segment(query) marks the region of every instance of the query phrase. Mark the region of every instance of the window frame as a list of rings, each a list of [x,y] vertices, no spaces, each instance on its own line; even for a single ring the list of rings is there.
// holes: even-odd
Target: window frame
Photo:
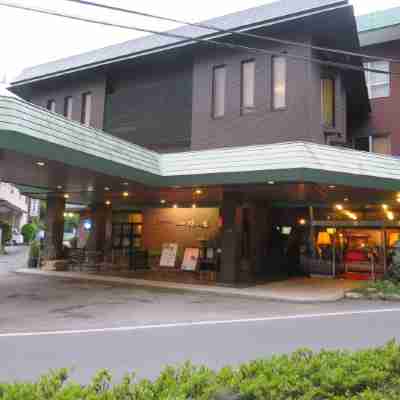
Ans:
[[[282,111],[287,110],[288,106],[287,100],[288,98],[287,94],[288,82],[288,69],[287,56],[283,54],[281,55],[273,55],[271,58],[271,110],[274,111]],[[285,64],[284,79],[285,86],[284,95],[284,106],[276,107],[275,104],[275,67],[274,67],[276,59],[282,59],[285,61],[284,66]]]
[[[369,71],[365,71],[365,75],[366,83],[368,91],[368,96],[370,100],[387,98],[391,97],[391,78],[390,74],[391,68],[391,62],[382,60],[375,61],[369,62],[364,62],[363,65],[364,68],[373,69],[381,69],[374,64],[379,63],[386,63],[388,75],[376,73]],[[383,96],[379,96],[373,95],[373,87],[387,86],[388,90],[388,94]],[[387,77],[387,81],[383,82],[373,83],[371,77],[373,74],[378,76]]]
[[[221,65],[217,65],[212,68],[212,94],[211,117],[215,120],[224,118],[226,114],[226,97],[227,75],[227,68],[226,64],[219,64]],[[224,105],[223,114],[221,115],[216,115],[215,111],[216,109],[216,70],[218,70],[219,69],[225,69],[224,88],[223,94],[224,98]]]
[[[353,149],[357,150],[358,151],[367,151],[365,150],[360,150],[356,149],[356,140],[361,138],[368,139],[368,152],[371,153],[385,155],[392,155],[392,152],[388,153],[378,153],[373,151],[374,145],[373,141],[377,138],[384,138],[388,140],[389,142],[389,148],[391,151],[392,147],[391,136],[390,134],[374,134],[376,135],[361,136],[353,138]]]
[[[73,97],[71,96],[66,96],[64,99],[64,105],[63,116],[68,119],[72,120],[73,108]]]
[[[322,75],[320,80],[321,106],[321,122],[324,128],[329,129],[334,129],[336,126],[336,107],[337,103],[336,88],[336,76],[332,75]],[[328,80],[332,81],[332,95],[333,99],[332,106],[332,122],[331,124],[327,124],[324,117],[324,80]]]
[[[92,106],[92,92],[89,91],[82,94],[81,115],[81,124],[82,124],[86,126],[91,126]],[[89,113],[88,110],[88,102],[87,100],[90,96],[90,104]]]
[[[46,105],[46,109],[51,112],[56,112],[56,103],[55,99],[48,99]]]
[[[256,108],[256,92],[255,94],[256,88],[256,60],[253,58],[241,61],[241,76],[240,105],[241,115],[245,115],[254,112]],[[245,72],[244,68],[246,64],[252,64],[254,69],[253,72],[254,76],[253,77],[253,89],[252,87],[253,93],[253,105],[251,106],[245,106],[244,103],[244,92],[245,94],[244,88],[245,90],[244,83],[244,72]]]

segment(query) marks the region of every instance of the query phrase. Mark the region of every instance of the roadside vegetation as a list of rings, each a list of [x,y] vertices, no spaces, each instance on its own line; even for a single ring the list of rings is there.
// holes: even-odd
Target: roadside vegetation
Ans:
[[[390,400],[399,399],[400,387],[400,346],[393,341],[382,347],[354,352],[342,351],[323,351],[316,353],[304,349],[287,356],[283,355],[244,364],[237,368],[227,367],[215,372],[205,367],[195,367],[188,363],[178,368],[167,367],[155,381],[144,380],[137,382],[133,376],[126,376],[121,383],[113,384],[110,373],[104,370],[99,372],[88,386],[82,386],[69,380],[67,370],[54,371],[33,383],[0,383],[0,400],[190,400],[242,399],[247,400],[329,400]]]

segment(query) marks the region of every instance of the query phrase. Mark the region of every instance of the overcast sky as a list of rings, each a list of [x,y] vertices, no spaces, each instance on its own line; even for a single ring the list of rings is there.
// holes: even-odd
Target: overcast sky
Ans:
[[[41,15],[25,11],[12,9],[0,6],[0,79],[6,74],[9,81],[16,76],[23,68],[61,58],[124,41],[143,35],[132,31],[93,25],[87,23],[69,20],[57,17]],[[96,0],[100,2],[195,22],[257,6],[272,2],[271,0],[203,0],[199,1],[165,0],[148,0],[144,1],[120,0]],[[129,25],[135,25],[156,30],[164,30],[176,27],[176,25],[130,15],[101,10],[91,7],[73,4],[64,0],[1,0],[5,2],[16,2],[26,5],[59,10],[92,18],[96,18]],[[400,0],[351,0],[357,14],[363,14],[382,9],[399,6]]]

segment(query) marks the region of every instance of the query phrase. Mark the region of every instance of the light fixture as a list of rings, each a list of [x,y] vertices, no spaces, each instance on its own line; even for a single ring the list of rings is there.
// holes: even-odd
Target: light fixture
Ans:
[[[344,199],[345,202],[348,202],[349,200],[348,196],[347,198],[346,196]]]
[[[166,200],[165,199],[161,199],[160,202],[160,203],[164,205],[166,202]]]
[[[70,212],[69,214],[68,212],[68,217],[70,217],[70,218],[74,217],[74,213]]]
[[[196,189],[195,192],[196,195],[200,195],[204,193],[203,192],[201,189]]]
[[[46,164],[46,163],[42,161],[38,161],[37,160],[36,165],[40,167],[44,167]]]
[[[335,207],[337,210],[342,211],[343,211],[344,208],[343,205],[339,204],[336,204]]]
[[[65,217],[69,216],[68,215],[68,213],[64,212],[63,215]]]
[[[337,187],[334,185],[329,185],[328,188],[330,189],[334,189]]]
[[[271,180],[269,180],[268,183],[270,185],[274,185],[275,183],[275,181]]]
[[[127,186],[130,184],[127,182],[123,182],[122,185]]]
[[[57,188],[59,190],[60,190],[64,187],[62,185],[58,185]]]
[[[388,210],[388,205],[386,204],[382,204],[383,211],[384,209],[385,211]]]
[[[70,195],[69,197],[69,194],[64,194],[64,196],[62,196],[66,199],[69,199]]]
[[[192,208],[195,208],[193,209],[197,208],[197,206],[194,202],[194,204],[192,204]]]
[[[109,200],[108,200],[104,203],[108,206],[111,205],[111,201]]]
[[[125,192],[122,193],[123,197],[128,197],[129,195],[129,193],[125,191]]]
[[[110,187],[106,187],[108,186],[104,187],[105,192],[106,191],[110,191]]]
[[[397,199],[397,203],[398,201],[400,204],[400,197],[398,197]]]
[[[177,209],[178,208],[178,204],[174,204],[173,207],[173,208]]]
[[[387,214],[388,219],[392,221],[394,220],[394,213],[392,211],[388,211]]]
[[[303,218],[302,217],[299,221],[299,224],[302,225],[306,225],[306,220]]]

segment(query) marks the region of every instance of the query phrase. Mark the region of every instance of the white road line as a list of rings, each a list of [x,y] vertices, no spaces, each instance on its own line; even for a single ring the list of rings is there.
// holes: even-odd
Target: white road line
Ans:
[[[400,312],[400,308],[388,308],[386,309],[358,310],[326,313],[304,314],[281,316],[275,316],[254,318],[225,320],[210,320],[191,322],[186,322],[148,325],[101,328],[67,330],[49,331],[27,332],[4,333],[0,334],[0,338],[19,337],[44,336],[69,335],[82,334],[117,332],[126,332],[156,329],[179,328],[189,327],[222,325],[251,323],[277,321],[311,319],[361,315]]]

